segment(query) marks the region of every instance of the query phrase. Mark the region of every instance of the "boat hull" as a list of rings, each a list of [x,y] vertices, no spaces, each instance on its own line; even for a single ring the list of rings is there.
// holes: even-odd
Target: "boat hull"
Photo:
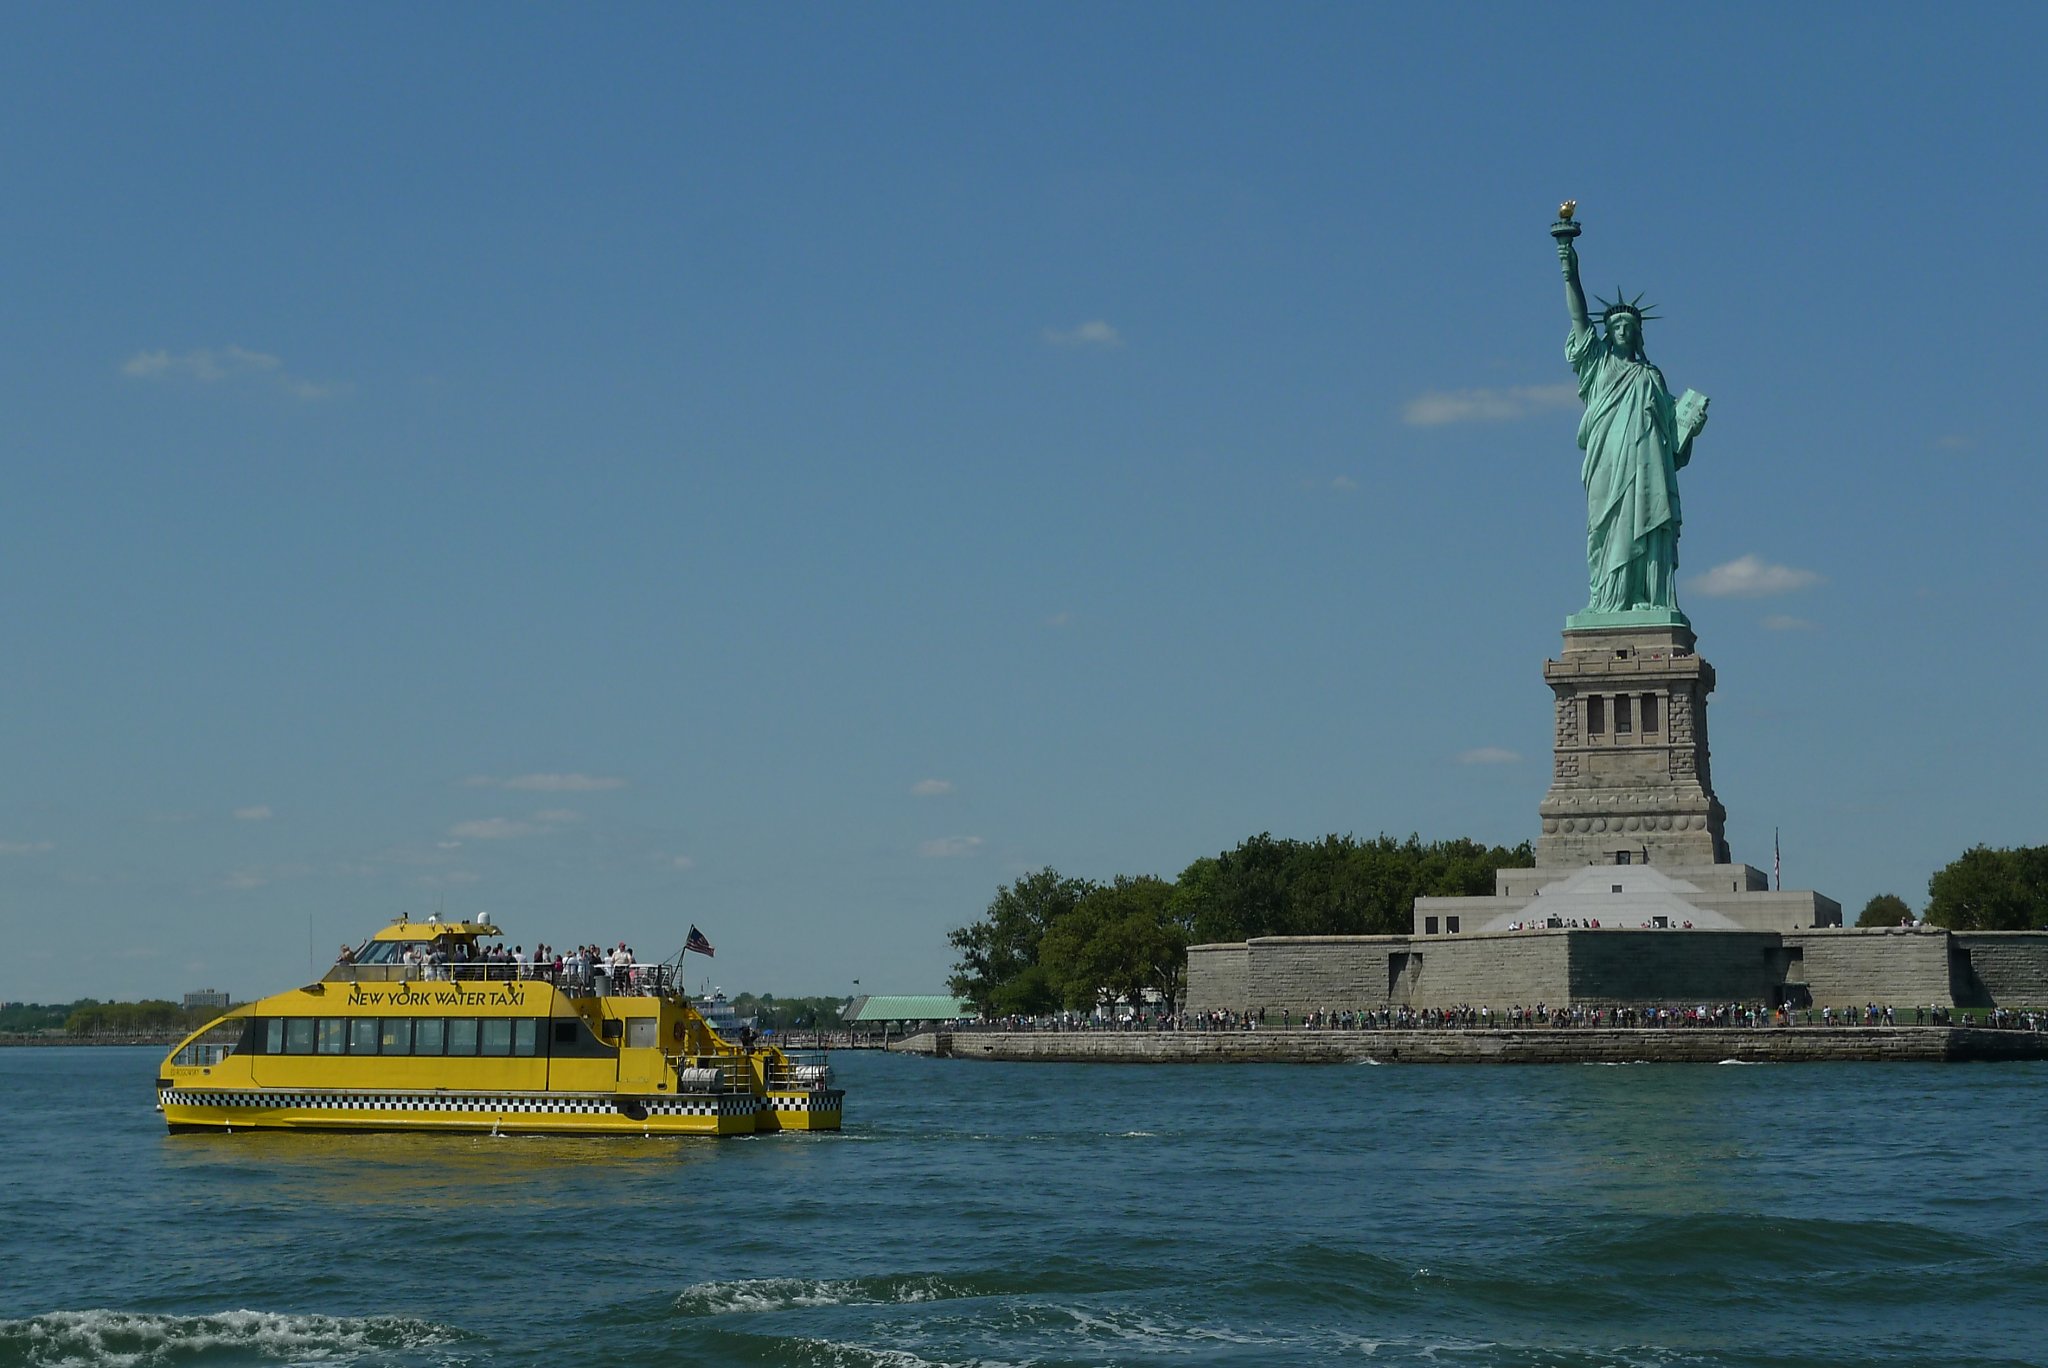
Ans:
[[[173,1132],[262,1130],[387,1131],[576,1135],[737,1135],[792,1130],[838,1130],[844,1091],[831,1089],[761,1095],[746,1093],[642,1097],[605,1094],[521,1093],[436,1091],[172,1087],[159,1089],[157,1102]]]

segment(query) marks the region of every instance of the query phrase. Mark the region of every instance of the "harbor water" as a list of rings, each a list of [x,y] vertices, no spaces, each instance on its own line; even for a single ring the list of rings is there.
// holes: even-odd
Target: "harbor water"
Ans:
[[[848,1100],[844,1132],[706,1141],[399,1135],[167,1135],[151,1103],[158,1049],[0,1049],[0,1365],[672,1363],[682,1365],[1265,1365],[1354,1361],[1396,1365],[1983,1365],[2048,1363],[2048,1065],[1386,1067],[1002,1065],[857,1054],[833,1057]]]

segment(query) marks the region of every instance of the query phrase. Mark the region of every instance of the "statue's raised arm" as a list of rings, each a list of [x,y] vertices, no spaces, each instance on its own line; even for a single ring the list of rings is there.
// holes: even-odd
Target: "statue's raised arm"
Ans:
[[[1578,259],[1573,241],[1581,230],[1573,218],[1577,201],[1567,200],[1559,206],[1559,219],[1552,229],[1565,280],[1567,306],[1574,330],[1591,327],[1586,300],[1580,280]]]

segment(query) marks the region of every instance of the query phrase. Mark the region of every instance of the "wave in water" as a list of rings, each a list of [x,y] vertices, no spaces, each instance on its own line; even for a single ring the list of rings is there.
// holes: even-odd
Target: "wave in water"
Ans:
[[[708,1316],[742,1313],[758,1313],[837,1306],[894,1305],[987,1295],[987,1289],[930,1275],[894,1275],[851,1279],[823,1279],[784,1277],[714,1281],[692,1285],[677,1296],[675,1309],[689,1315]]]
[[[468,1337],[452,1328],[403,1317],[339,1317],[236,1310],[207,1315],[171,1315],[96,1309],[53,1312],[25,1319],[0,1321],[0,1368],[132,1368],[219,1361],[362,1364],[419,1360],[419,1351],[456,1343]]]

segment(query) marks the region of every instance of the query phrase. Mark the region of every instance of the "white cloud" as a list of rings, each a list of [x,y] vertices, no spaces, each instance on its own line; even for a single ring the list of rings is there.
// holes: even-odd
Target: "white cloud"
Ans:
[[[1081,347],[1112,348],[1121,347],[1124,342],[1117,329],[1106,321],[1092,320],[1067,329],[1047,327],[1043,332],[1044,340],[1054,345]]]
[[[695,862],[691,856],[685,855],[675,855],[673,856],[665,857],[670,867],[677,870],[688,870],[694,868]]]
[[[1772,614],[1762,618],[1762,625],[1769,631],[1806,631],[1815,630],[1815,624],[1808,620],[1793,616],[1780,614]]]
[[[525,819],[494,817],[462,821],[450,827],[447,835],[455,840],[436,843],[441,848],[454,849],[463,840],[505,840],[548,834],[558,831],[564,826],[582,820],[579,813],[566,809],[547,809],[535,812]]]
[[[30,842],[20,841],[0,841],[0,856],[18,856],[45,853],[54,849],[54,843],[48,840]]]
[[[1331,490],[1341,493],[1355,492],[1360,487],[1358,482],[1350,477],[1342,475],[1337,475],[1331,480],[1329,486]]]
[[[259,804],[235,809],[233,815],[237,820],[257,822],[270,820],[274,816],[273,809],[268,805]]]
[[[468,787],[487,787],[530,792],[589,792],[619,789],[627,785],[626,779],[578,773],[532,773],[506,778],[490,776],[473,776],[462,781]]]
[[[1763,597],[1795,591],[1821,583],[1824,577],[1814,571],[1768,563],[1754,553],[1712,568],[1689,583],[1693,591],[1709,597]]]
[[[1457,758],[1458,763],[1464,765],[1488,765],[1518,763],[1522,757],[1517,753],[1507,749],[1489,746],[1469,749],[1460,753]]]
[[[449,828],[449,836],[463,840],[505,840],[540,834],[548,828],[538,824],[501,817],[493,817],[459,822]]]
[[[344,382],[314,381],[287,373],[279,356],[232,345],[221,348],[199,348],[175,354],[167,349],[138,352],[121,365],[121,373],[131,378],[166,382],[175,380],[207,385],[236,381],[261,380],[296,398],[315,401],[348,393],[353,387]]]
[[[1408,402],[1403,408],[1403,421],[1413,426],[1437,426],[1457,423],[1512,421],[1542,412],[1567,407],[1578,403],[1578,389],[1572,384],[1429,391]]]
[[[1054,628],[1063,628],[1069,625],[1073,619],[1073,613],[1063,610],[1048,616],[1044,621],[1044,625]]]
[[[918,846],[918,854],[924,858],[958,858],[972,855],[985,843],[981,836],[952,836],[925,841]]]
[[[911,795],[924,797],[944,795],[953,791],[955,785],[949,780],[938,778],[926,778],[918,781],[911,786],[910,791]]]

